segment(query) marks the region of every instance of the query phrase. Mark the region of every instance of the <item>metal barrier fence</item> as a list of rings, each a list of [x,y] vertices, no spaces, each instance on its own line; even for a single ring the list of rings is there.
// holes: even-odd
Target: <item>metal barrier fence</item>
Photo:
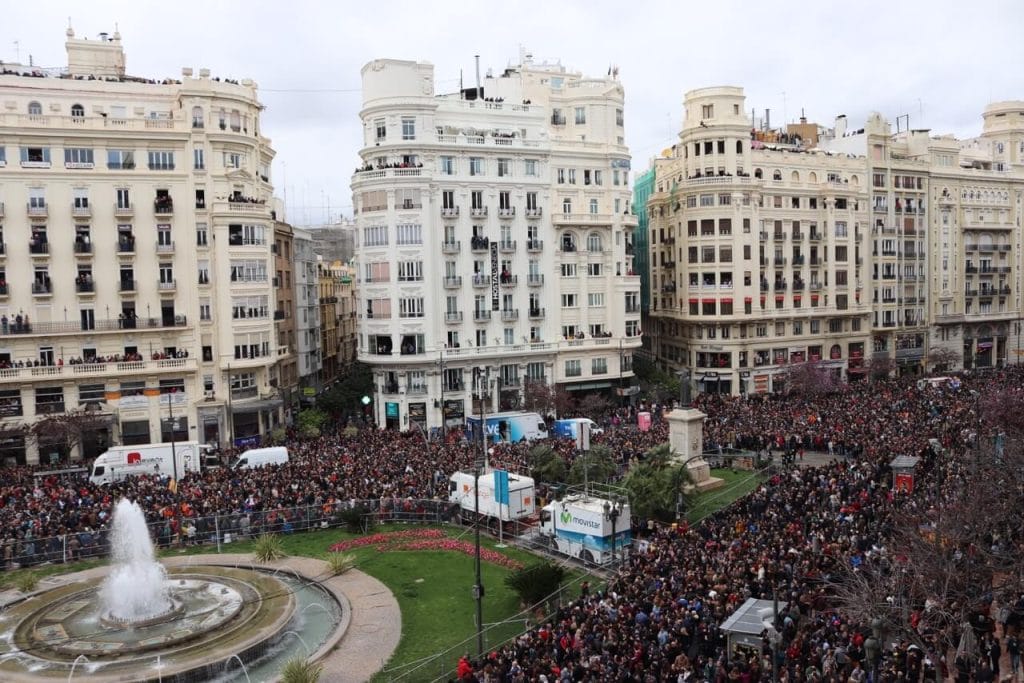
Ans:
[[[435,524],[459,523],[459,505],[440,500],[414,499],[375,499],[254,511],[246,511],[210,516],[190,516],[181,518],[182,532],[180,536],[173,531],[172,519],[168,518],[148,524],[154,544],[160,549],[175,546],[214,546],[219,553],[221,546],[254,538],[264,533],[292,534],[298,532],[351,526],[354,520],[348,510],[359,509],[363,512],[357,519],[364,530],[372,525],[388,523]],[[34,537],[30,534],[3,542],[4,569],[28,567],[46,563],[60,563],[109,556],[109,527],[49,537]]]

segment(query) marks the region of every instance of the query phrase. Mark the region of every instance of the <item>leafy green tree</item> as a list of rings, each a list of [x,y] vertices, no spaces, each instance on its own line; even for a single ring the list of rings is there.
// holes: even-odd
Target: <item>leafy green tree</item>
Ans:
[[[373,384],[372,371],[369,366],[363,363],[355,363],[346,375],[341,378],[333,387],[319,396],[316,402],[316,408],[334,416],[344,415],[359,412],[362,407],[361,400],[363,396],[373,396]]]
[[[531,476],[539,482],[556,483],[566,481],[567,468],[564,458],[550,446],[544,445],[539,445],[534,447],[529,451],[528,460],[531,470]]]
[[[606,446],[602,444],[595,444],[590,451],[577,458],[570,469],[568,478],[570,484],[577,485],[582,484],[586,481],[595,482],[608,482],[614,478],[618,470],[612,451]]]
[[[654,363],[639,356],[634,356],[633,370],[639,381],[642,393],[654,401],[663,404],[678,398],[680,394],[680,383],[678,377],[661,369]]]
[[[307,438],[314,438],[319,436],[324,426],[329,421],[329,416],[324,412],[315,408],[301,411],[298,415],[297,420],[300,436]]]
[[[543,562],[528,566],[513,572],[506,576],[505,581],[506,586],[515,591],[523,605],[530,606],[553,600],[566,576],[566,570],[561,566],[548,562]]]
[[[690,482],[689,473],[684,464],[672,462],[672,451],[669,444],[662,444],[651,449],[646,453],[643,461],[632,466],[622,484],[628,489],[632,513],[643,518],[651,518],[666,522],[675,521],[678,504],[685,508],[686,500],[685,488]]]

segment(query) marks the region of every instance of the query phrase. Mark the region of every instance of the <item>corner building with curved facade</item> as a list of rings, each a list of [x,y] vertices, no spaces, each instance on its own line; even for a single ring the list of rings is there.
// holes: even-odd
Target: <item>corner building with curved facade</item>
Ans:
[[[559,65],[524,63],[483,79],[481,86],[447,94],[435,94],[432,64],[382,59],[367,64],[362,71],[364,148],[351,184],[356,215],[356,255],[359,283],[359,359],[374,368],[376,421],[387,428],[436,430],[444,423],[453,428],[480,409],[481,395],[488,412],[522,406],[524,384],[531,381],[563,385],[570,390],[628,394],[633,352],[640,344],[640,278],[633,273],[630,157],[624,140],[623,113],[624,91],[616,76],[586,78]]]

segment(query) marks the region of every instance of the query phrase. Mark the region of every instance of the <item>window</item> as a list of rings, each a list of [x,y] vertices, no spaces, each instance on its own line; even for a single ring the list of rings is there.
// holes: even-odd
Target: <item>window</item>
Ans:
[[[402,117],[401,124],[402,122],[402,140],[415,140],[415,119],[412,117]]]
[[[568,183],[575,185],[576,183],[576,169],[572,168],[567,170],[568,179]]]
[[[422,261],[400,261],[398,264],[398,281],[403,282],[417,282],[423,280],[423,265]],[[371,264],[374,265],[388,265],[386,264]]]
[[[197,246],[208,246],[208,228],[206,223],[198,223],[196,229],[196,242]]]
[[[577,377],[582,375],[581,360],[569,360],[565,361],[565,375],[568,377]]]
[[[591,215],[597,215],[598,213],[599,203],[597,198],[593,198],[589,200],[589,211]]]
[[[231,282],[266,282],[268,278],[267,266],[265,260],[253,259],[251,260],[232,260],[230,266]]]
[[[160,263],[158,268],[159,274],[159,282],[163,285],[174,285],[173,265],[169,263]]]
[[[561,277],[577,277],[577,264],[573,263],[561,263]]]
[[[582,125],[586,124],[586,108],[581,106],[582,107],[575,107],[575,125]]]
[[[615,115],[616,119],[616,126],[620,127],[624,127],[624,116],[623,109],[618,108]]]
[[[592,363],[591,374],[597,375],[600,374],[607,374],[608,370],[606,358],[593,358]]]
[[[483,175],[483,158],[479,157],[470,157],[470,176],[478,176]]]
[[[386,225],[377,225],[375,226],[367,226],[363,228],[363,246],[367,247],[384,246],[388,246],[388,229]]]
[[[572,202],[571,198],[563,198],[562,206],[562,210],[564,214],[572,214]]]
[[[702,105],[702,119],[709,119],[714,117],[714,105]]]
[[[21,157],[21,162],[22,166],[29,166],[48,167],[51,162],[50,149],[42,147],[20,147]]]
[[[524,162],[524,175],[531,177],[536,177],[538,174],[538,164],[537,160],[533,159],[526,159]]]
[[[386,137],[386,123],[384,118],[378,118],[374,120],[375,134],[375,138],[377,142],[385,141]]]
[[[391,299],[367,299],[367,318],[372,319],[391,319]]]
[[[65,164],[66,168],[79,169],[94,167],[94,151],[90,148],[65,148]]]
[[[400,224],[396,225],[397,237],[397,245],[418,245],[422,244],[422,226],[419,224]]]
[[[603,292],[593,292],[588,294],[588,307],[593,307],[600,308],[605,306],[605,296]]]
[[[594,184],[599,186],[603,184],[603,175],[601,170],[596,170],[593,172]]]
[[[557,184],[565,184],[566,180],[565,179],[565,168],[559,168],[556,172]]]
[[[602,263],[588,263],[587,265],[588,277],[600,277],[602,274]]]
[[[423,297],[410,297],[399,299],[400,318],[420,318],[424,317]]]
[[[511,160],[506,158],[499,158],[497,161],[497,173],[499,177],[505,177],[510,175]]]
[[[112,149],[107,152],[108,161],[107,163],[108,169],[134,169],[135,165],[134,158],[134,152],[128,150]]]
[[[174,170],[174,151],[148,151],[148,164],[150,170]]]
[[[440,171],[442,175],[455,175],[455,158],[452,156],[440,156]]]
[[[253,319],[265,319],[269,317],[269,305],[267,296],[250,296],[246,297],[232,297],[232,318],[236,320]]]
[[[574,293],[563,293],[561,296],[561,303],[563,308],[576,308],[578,305],[578,295]]]
[[[33,101],[28,104],[28,116],[41,116],[43,112],[42,106],[39,102]]]
[[[242,154],[234,152],[224,152],[223,158],[224,168],[230,168],[237,169],[241,168],[243,161]]]

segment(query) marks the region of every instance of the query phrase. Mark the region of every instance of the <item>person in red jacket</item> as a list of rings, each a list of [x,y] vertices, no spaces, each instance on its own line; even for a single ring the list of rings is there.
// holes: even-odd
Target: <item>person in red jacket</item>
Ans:
[[[460,658],[457,665],[457,678],[460,680],[472,680],[473,668],[469,660],[468,652]]]

